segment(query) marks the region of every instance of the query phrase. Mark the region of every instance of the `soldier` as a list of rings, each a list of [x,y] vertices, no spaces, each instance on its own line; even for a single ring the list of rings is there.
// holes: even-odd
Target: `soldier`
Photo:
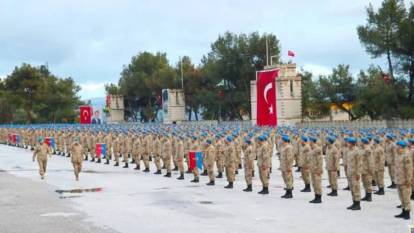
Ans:
[[[200,146],[197,140],[197,138],[196,136],[192,136],[192,141],[190,149],[190,151],[200,151]],[[194,179],[192,180],[191,181],[191,182],[196,183],[200,182],[199,181],[199,172],[197,166],[195,166],[192,170],[194,175]]]
[[[134,159],[136,166],[134,169],[136,170],[140,170],[141,153],[142,148],[141,143],[141,139],[137,135],[133,141],[132,152],[133,161]]]
[[[257,150],[257,164],[259,172],[261,182],[263,187],[259,194],[269,194],[269,174],[271,165],[270,161],[271,157],[271,152],[269,148],[269,146],[266,140],[267,139],[265,135],[262,135],[258,137],[259,142],[259,146]]]
[[[231,142],[233,142],[233,137],[229,135],[226,139],[225,150],[225,168],[228,185],[224,187],[227,189],[232,189],[233,187],[233,183],[235,179],[235,168],[237,160],[236,151],[235,145]]]
[[[77,181],[79,180],[79,173],[81,172],[83,159],[83,154],[82,156],[83,149],[80,143],[79,144],[80,139],[79,137],[75,137],[74,139],[74,143],[71,145],[70,149],[71,157],[71,161],[73,165],[74,169],[74,173]]]
[[[153,146],[153,152],[154,162],[156,166],[157,171],[153,174],[157,174],[157,175],[161,174],[161,162],[160,162],[162,151],[162,136],[160,135],[158,135],[155,140]]]
[[[392,189],[396,188],[396,185],[394,181],[394,160],[396,152],[396,145],[394,141],[394,135],[390,134],[388,134],[386,135],[385,146],[385,153],[386,165],[388,168],[388,170],[392,183],[388,188],[392,188]]]
[[[225,159],[224,150],[224,145],[222,139],[220,135],[217,135],[216,138],[216,151],[217,155],[216,158],[216,162],[218,173],[219,174],[215,177],[217,178],[221,178],[223,177],[224,167],[224,157]]]
[[[280,198],[291,198],[293,197],[292,193],[293,187],[293,176],[292,171],[294,160],[294,149],[292,145],[291,143],[290,145],[290,137],[286,135],[282,135],[282,145],[280,155],[280,167],[282,174],[283,179],[286,187],[285,186],[286,193]]]
[[[141,142],[143,148],[143,157],[144,165],[145,167],[144,172],[148,172],[150,171],[149,166],[149,159],[151,148],[150,150],[151,146],[152,139],[149,134],[148,134],[144,136]]]
[[[184,148],[183,137],[180,136],[176,143],[176,155],[177,153],[176,161],[180,174],[180,176],[176,179],[180,180],[183,180],[184,178]]]
[[[311,192],[310,179],[310,163],[311,159],[310,155],[311,149],[309,145],[309,138],[303,135],[301,138],[301,146],[299,158],[299,166],[301,171],[301,175],[305,185],[305,188],[300,191],[302,192]]]
[[[323,162],[323,155],[321,146],[316,142],[318,141],[316,137],[310,137],[311,156],[311,180],[312,184],[315,194],[315,198],[309,202],[312,203],[317,204],[322,202],[322,184]]]
[[[163,141],[164,141],[162,151],[162,156],[164,165],[167,171],[166,175],[163,176],[165,177],[171,177],[171,161],[173,152],[172,147],[172,142],[171,138],[166,136]]]
[[[44,179],[44,175],[46,171],[47,165],[47,156],[49,155],[50,159],[51,157],[51,150],[49,146],[45,142],[43,137],[39,137],[38,140],[39,144],[35,147],[33,155],[33,161],[34,163],[36,156],[37,158],[37,159],[39,167],[39,173],[41,177],[41,179]]]
[[[361,197],[360,188],[361,182],[360,184],[361,174],[362,161],[360,153],[356,147],[356,143],[357,143],[356,139],[353,137],[349,137],[348,139],[347,137],[348,148],[347,153],[345,157],[347,158],[347,173],[349,177],[350,183],[350,187],[352,195],[353,200],[353,204],[346,209],[355,210],[359,210],[361,209],[360,204]]]
[[[379,195],[383,195],[385,194],[384,189],[384,180],[385,160],[384,150],[381,145],[381,141],[380,138],[375,138],[374,141],[373,153],[374,167],[374,175],[376,182],[378,186],[378,191],[373,194]]]
[[[118,135],[113,142],[113,149],[115,162],[114,166],[119,166],[119,159],[121,152],[121,147],[122,145],[120,135]]]
[[[327,157],[326,169],[328,173],[329,183],[332,190],[331,193],[327,194],[329,196],[338,196],[337,191],[338,187],[337,182],[337,174],[339,163],[339,152],[336,146],[335,145],[336,138],[330,135],[327,139],[328,144],[326,148],[326,159]]]
[[[372,154],[372,151],[370,143],[368,139],[364,137],[365,138],[361,138],[361,142],[363,143],[363,149],[361,150],[362,154],[362,168],[361,172],[362,176],[362,180],[363,186],[366,192],[366,193],[365,197],[360,200],[364,201],[368,201],[368,202],[372,201],[372,178],[374,167],[374,162]]]
[[[244,158],[244,166],[245,178],[247,186],[248,187],[242,191],[246,192],[251,192],[252,190],[252,180],[254,164],[254,161],[256,157],[256,155],[250,139],[246,138],[245,141],[245,143],[242,149],[243,149]]]
[[[124,139],[125,139],[124,144],[124,148],[123,159],[125,163],[124,167],[122,168],[128,168],[129,166],[129,158],[131,155],[132,154],[133,138],[131,133],[128,133]]]
[[[104,141],[106,145],[106,160],[105,164],[108,165],[110,164],[110,160],[112,156],[113,141],[113,137],[111,132],[104,137]]]
[[[410,202],[411,188],[412,176],[413,170],[411,158],[409,153],[406,149],[408,145],[406,141],[398,141],[397,143],[398,149],[396,150],[395,165],[395,182],[397,186],[399,196],[401,203],[402,213],[395,216],[397,218],[410,219],[411,201]]]
[[[206,140],[207,147],[205,153],[206,162],[208,175],[210,180],[208,184],[207,182],[207,185],[215,185],[214,167],[216,159],[215,157],[216,155],[215,147],[212,144],[211,138]]]

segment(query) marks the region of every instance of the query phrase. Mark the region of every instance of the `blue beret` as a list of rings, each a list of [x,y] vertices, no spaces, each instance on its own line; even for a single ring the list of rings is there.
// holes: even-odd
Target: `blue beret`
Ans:
[[[301,137],[302,141],[307,142],[308,140],[308,138],[306,136],[302,135]]]
[[[403,140],[401,140],[396,143],[398,146],[399,146],[404,148],[408,146],[407,142]]]
[[[353,137],[349,137],[345,140],[349,143],[350,143],[354,144],[358,141]]]
[[[229,142],[230,142],[234,139],[230,136],[227,136],[226,140]]]
[[[312,137],[309,138],[310,141],[314,143],[317,141],[317,138],[312,136]]]
[[[381,140],[380,138],[374,138],[375,143],[378,144],[382,141]]]
[[[386,134],[386,137],[389,139],[393,139],[394,137],[394,135],[392,134]]]
[[[211,144],[212,142],[209,138],[208,140],[207,138],[206,143]]]
[[[282,138],[282,140],[286,142],[290,142],[290,137],[287,135],[283,135]]]
[[[370,143],[369,142],[368,138],[364,137],[362,138],[361,139],[362,143],[366,144]]]
[[[334,136],[329,136],[328,138],[327,136],[327,141],[332,144],[333,143],[337,140],[336,139]]]
[[[410,143],[414,144],[414,138],[410,138],[409,141]]]

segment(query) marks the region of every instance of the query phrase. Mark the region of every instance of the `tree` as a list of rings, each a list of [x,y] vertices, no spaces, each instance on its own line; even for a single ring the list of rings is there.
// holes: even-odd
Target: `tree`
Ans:
[[[131,118],[136,122],[140,117],[142,121],[154,121],[161,106],[160,105],[161,91],[165,88],[173,88],[177,78],[177,74],[169,64],[165,53],[158,53],[154,54],[147,52],[142,52],[132,58],[130,64],[124,67],[118,84],[120,88],[120,92],[124,95],[125,100],[126,116]]]
[[[369,116],[371,120],[391,119],[399,115],[397,107],[396,91],[398,91],[394,87],[388,80],[384,79],[384,75],[382,71],[376,67],[372,66],[366,71],[361,71],[359,75],[358,80],[356,84],[356,99],[353,107],[353,111],[357,117]]]
[[[318,81],[313,81],[313,77],[312,73],[306,71],[302,71],[301,77],[302,83],[301,81],[302,86],[301,91],[302,89],[301,97],[302,95],[302,119],[306,118],[313,119],[324,117],[330,114],[330,105],[328,101],[324,98],[323,93],[320,92],[319,83]]]
[[[24,64],[20,67],[16,67],[12,73],[5,79],[4,84],[3,96],[6,96],[7,100],[0,101],[5,108],[10,110],[10,121],[14,121],[14,113],[20,116],[23,111],[26,116],[25,122],[29,123],[42,122],[73,122],[76,114],[76,110],[80,103],[79,98],[77,95],[80,89],[71,78],[60,79],[50,73],[46,66],[34,67],[28,64]]]
[[[337,68],[334,68],[332,74],[327,76],[321,76],[319,80],[320,90],[323,99],[325,99],[335,106],[348,114],[351,120],[357,119],[352,110],[346,107],[346,104],[354,102],[355,98],[355,85],[351,74],[349,70],[349,65],[338,65]]]
[[[394,73],[392,57],[397,45],[399,34],[399,29],[406,16],[406,12],[403,0],[385,0],[376,13],[371,3],[367,9],[367,24],[364,26],[359,26],[357,30],[361,43],[365,46],[367,53],[371,54],[373,58],[377,58],[386,55],[391,78],[394,78]]]
[[[250,102],[250,80],[254,80],[256,71],[263,69],[266,64],[266,38],[268,38],[270,55],[274,56],[274,63],[279,63],[280,50],[279,43],[275,35],[269,34],[265,34],[261,35],[255,32],[248,35],[244,34],[237,35],[229,32],[226,32],[217,39],[211,46],[211,50],[207,55],[203,57],[201,71],[206,80],[203,82],[205,89],[205,97],[202,101],[204,109],[204,116],[228,120],[241,119],[243,115],[251,115]],[[212,101],[217,104],[212,105],[207,101]]]

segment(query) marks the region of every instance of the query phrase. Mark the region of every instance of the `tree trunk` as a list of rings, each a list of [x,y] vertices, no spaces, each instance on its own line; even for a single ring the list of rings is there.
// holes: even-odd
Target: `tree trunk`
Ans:
[[[413,88],[414,82],[414,57],[411,58],[410,66],[410,70],[409,75],[410,75],[409,88],[409,94],[408,99],[411,104],[413,103],[413,96],[414,86]]]
[[[189,110],[188,121],[191,121],[192,113],[192,109],[190,105]]]
[[[389,50],[387,50],[387,58],[389,69],[389,74],[392,80],[394,79],[393,70],[391,55],[391,51]]]
[[[198,109],[200,108],[196,107],[194,111],[195,116],[195,120],[198,121],[199,121],[198,114]]]

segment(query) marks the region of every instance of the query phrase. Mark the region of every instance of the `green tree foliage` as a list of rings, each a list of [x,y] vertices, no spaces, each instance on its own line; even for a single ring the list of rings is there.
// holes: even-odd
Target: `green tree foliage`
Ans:
[[[46,66],[34,67],[24,63],[21,67],[16,67],[12,73],[3,82],[3,91],[0,86],[0,104],[7,109],[9,114],[1,114],[7,118],[2,119],[3,123],[21,121],[29,123],[40,122],[73,122],[76,116],[76,109],[80,102],[77,94],[80,89],[71,78],[60,79],[50,73]],[[25,118],[21,117],[24,112]],[[14,115],[19,116],[15,118]]]
[[[349,69],[349,65],[338,65],[337,68],[334,68],[331,75],[325,76],[320,77],[319,81],[319,85],[320,91],[322,95],[321,97],[329,101],[329,103],[336,105],[336,107],[348,114],[351,120],[357,119],[351,109],[346,108],[344,104],[349,103],[353,103],[355,99],[355,86],[352,75]]]
[[[147,52],[142,52],[132,58],[130,64],[124,67],[118,84],[125,99],[126,117],[131,118],[136,122],[139,118],[143,121],[154,121],[160,108],[160,100],[162,88],[173,88],[177,79],[177,75],[174,69],[169,64],[165,53],[158,53],[154,54]]]
[[[204,117],[209,118],[230,120],[235,119],[241,119],[244,114],[251,115],[250,102],[250,80],[254,80],[256,71],[263,69],[266,64],[266,37],[268,38],[269,46],[269,55],[274,57],[273,63],[278,63],[280,56],[280,49],[279,42],[275,35],[269,34],[260,35],[259,33],[255,32],[248,35],[244,34],[235,34],[226,32],[217,39],[211,46],[211,51],[202,59],[202,72],[206,79],[204,85],[206,88],[202,101],[204,109]],[[214,104],[210,104],[212,100]]]
[[[312,73],[306,71],[302,71],[301,77],[302,83],[302,118],[316,119],[328,116],[330,113],[330,104],[328,100],[324,98],[323,94],[320,89],[319,81],[314,81]]]

